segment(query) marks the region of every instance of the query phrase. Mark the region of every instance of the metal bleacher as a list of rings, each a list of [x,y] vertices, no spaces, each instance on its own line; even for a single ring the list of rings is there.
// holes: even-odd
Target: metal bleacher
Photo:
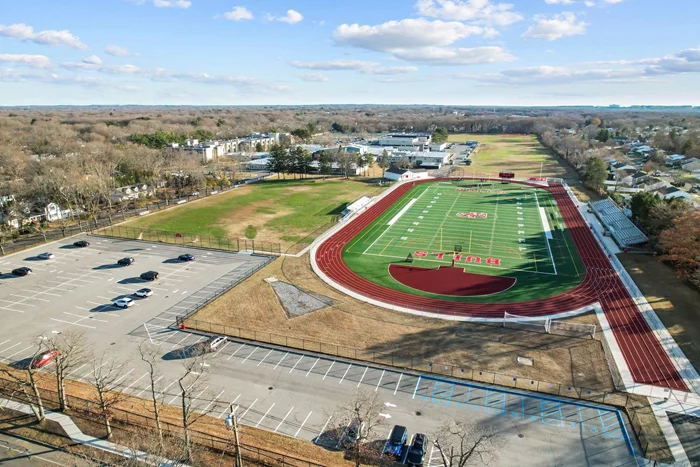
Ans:
[[[640,229],[633,224],[631,220],[627,217],[613,201],[609,199],[602,200],[590,203],[591,206],[618,244],[622,247],[626,247],[636,245],[647,242],[648,239]]]

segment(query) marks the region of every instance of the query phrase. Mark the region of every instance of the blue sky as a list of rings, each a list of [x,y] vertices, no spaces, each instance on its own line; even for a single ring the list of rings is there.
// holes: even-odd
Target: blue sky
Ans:
[[[329,0],[30,0],[0,0],[0,105],[117,104],[185,104],[218,105],[356,103],[399,104],[513,105],[700,104],[700,30],[697,26],[700,4],[698,0],[674,0],[665,4],[650,0]]]

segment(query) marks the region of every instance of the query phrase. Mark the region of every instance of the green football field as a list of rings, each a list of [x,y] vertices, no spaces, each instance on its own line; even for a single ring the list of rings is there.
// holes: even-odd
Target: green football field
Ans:
[[[582,263],[550,193],[544,190],[517,184],[486,183],[482,184],[472,181],[425,183],[417,185],[350,242],[343,251],[343,259],[352,270],[371,281],[390,288],[421,295],[459,301],[488,302],[522,301],[548,297],[573,288],[584,278]],[[513,277],[517,279],[515,286],[504,292],[486,297],[460,297],[436,295],[408,288],[392,278],[387,267],[393,263],[429,268],[451,265],[454,259],[454,265],[472,273]]]

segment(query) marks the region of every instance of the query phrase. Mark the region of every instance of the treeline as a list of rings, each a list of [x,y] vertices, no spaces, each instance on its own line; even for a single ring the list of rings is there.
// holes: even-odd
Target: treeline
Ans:
[[[153,149],[162,149],[166,147],[170,144],[176,143],[182,145],[186,139],[197,139],[201,141],[213,140],[214,136],[212,132],[202,129],[198,129],[186,134],[164,131],[159,131],[149,134],[131,134],[128,139],[133,143],[140,144]]]

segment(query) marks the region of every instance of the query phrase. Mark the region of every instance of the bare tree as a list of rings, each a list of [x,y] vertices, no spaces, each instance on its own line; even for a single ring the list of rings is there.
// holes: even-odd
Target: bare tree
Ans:
[[[92,366],[89,378],[90,384],[96,389],[101,413],[105,427],[107,438],[111,438],[112,434],[111,421],[113,408],[128,397],[127,394],[121,391],[118,386],[118,382],[122,379],[122,374],[123,364],[118,361],[116,357],[108,357],[104,352],[101,356],[92,358]]]
[[[181,419],[183,427],[184,439],[185,458],[187,462],[191,462],[193,458],[193,449],[190,437],[190,427],[209,412],[197,412],[193,404],[197,398],[206,388],[201,387],[205,385],[206,379],[204,372],[204,359],[201,355],[193,358],[185,358],[183,361],[183,371],[177,382],[180,390],[181,412]]]
[[[162,401],[158,399],[158,393],[156,390],[156,383],[159,378],[159,373],[156,362],[159,357],[161,350],[159,347],[149,343],[149,342],[145,340],[140,343],[138,348],[140,354],[141,360],[147,364],[149,368],[148,373],[150,381],[151,397],[158,438],[161,444],[163,443],[163,432],[160,417],[160,409],[159,407]]]
[[[464,467],[471,460],[477,459],[484,465],[489,465],[497,459],[497,452],[505,443],[502,437],[496,432],[486,427],[481,427],[460,420],[456,421],[446,421],[431,435],[434,445],[438,449],[445,467]]]
[[[378,393],[364,388],[358,388],[350,400],[338,408],[333,416],[334,420],[342,426],[344,432],[338,442],[342,443],[346,440],[342,438],[348,436],[347,430],[352,430],[352,442],[346,446],[350,452],[355,463],[356,467],[360,466],[364,458],[381,456],[381,453],[373,452],[366,442],[372,438],[377,429],[385,419],[377,416],[383,407]]]
[[[34,363],[40,358],[44,349],[44,338],[41,336],[34,341],[35,349],[34,356],[24,365],[21,368],[26,376],[26,378],[20,376],[14,371],[5,368],[0,369],[0,373],[4,374],[19,385],[27,400],[31,401],[30,406],[38,422],[44,421],[45,415],[43,402],[37,382],[36,373],[38,369]],[[31,390],[31,395],[27,393]]]
[[[59,351],[55,358],[55,372],[59,402],[59,409],[64,412],[68,407],[67,399],[65,389],[65,380],[68,374],[74,369],[82,365],[86,359],[86,346],[84,334],[71,331],[66,331],[48,338],[45,342],[46,348]]]

